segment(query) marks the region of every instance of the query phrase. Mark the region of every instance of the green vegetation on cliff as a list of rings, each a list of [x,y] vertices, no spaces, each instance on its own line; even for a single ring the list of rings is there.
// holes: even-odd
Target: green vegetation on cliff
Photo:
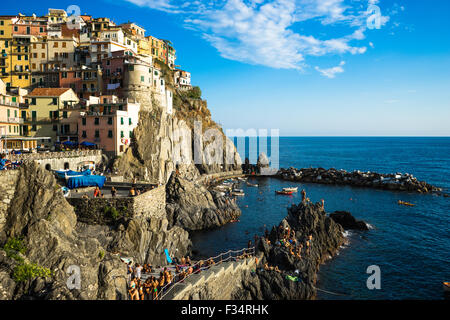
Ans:
[[[48,278],[52,276],[51,270],[34,263],[27,263],[22,256],[26,254],[27,249],[23,242],[23,238],[9,238],[3,248],[9,258],[11,258],[17,262],[17,264],[13,271],[13,279],[17,282],[22,282],[34,279],[40,277]]]

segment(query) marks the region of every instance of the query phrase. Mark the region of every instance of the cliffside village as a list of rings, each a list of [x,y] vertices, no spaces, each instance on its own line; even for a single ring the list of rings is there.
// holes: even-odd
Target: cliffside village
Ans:
[[[134,128],[138,125],[140,105],[137,101],[128,98],[127,90],[136,89],[154,92],[162,99],[168,113],[172,113],[172,93],[174,89],[191,90],[191,74],[175,66],[176,52],[171,42],[147,35],[145,29],[132,22],[117,24],[108,18],[95,18],[89,15],[69,16],[65,10],[49,9],[46,16],[24,15],[0,16],[0,153],[48,151],[69,148],[97,148],[112,156],[120,155],[130,146]],[[166,83],[163,69],[169,68],[173,74],[173,85]]]

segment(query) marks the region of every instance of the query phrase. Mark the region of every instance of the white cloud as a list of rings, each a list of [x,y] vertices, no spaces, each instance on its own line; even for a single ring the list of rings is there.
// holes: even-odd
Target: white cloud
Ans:
[[[330,78],[335,78],[337,74],[345,72],[343,66],[345,65],[345,61],[341,61],[339,65],[331,68],[326,69],[322,69],[316,66],[315,69],[316,70],[322,74],[324,76]]]
[[[356,43],[365,39],[368,12],[367,8],[369,4],[376,4],[379,0],[228,0],[206,1],[156,0],[125,0],[140,6],[146,6],[150,8],[167,12],[180,14],[187,28],[198,31],[212,46],[216,48],[222,57],[246,63],[284,69],[303,69],[306,65],[305,60],[307,56],[322,56],[336,54],[364,54],[368,47]],[[333,28],[339,25],[339,32],[346,30],[346,34],[338,37],[329,37],[297,32],[297,27],[306,21],[319,23],[333,33]],[[382,16],[382,25],[386,24],[390,17]]]

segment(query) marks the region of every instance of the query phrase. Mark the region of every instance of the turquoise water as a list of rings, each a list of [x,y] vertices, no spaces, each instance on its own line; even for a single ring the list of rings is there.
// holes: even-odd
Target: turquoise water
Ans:
[[[276,224],[286,216],[286,208],[292,204],[300,202],[299,194],[287,197],[274,195],[274,191],[292,185],[304,188],[312,201],[325,200],[326,211],[348,210],[356,217],[369,223],[373,228],[367,232],[352,232],[348,235],[349,245],[341,249],[338,255],[322,266],[319,275],[318,287],[325,290],[345,294],[340,297],[319,292],[319,299],[443,299],[441,282],[450,280],[450,261],[449,257],[450,239],[450,198],[428,195],[337,186],[295,183],[266,178],[257,179],[260,188],[241,186],[247,195],[239,199],[242,215],[239,222],[230,224],[218,229],[193,235],[194,249],[208,256],[228,250],[245,247],[255,234],[262,234],[265,224],[269,227]],[[280,140],[280,167],[319,167],[351,170],[374,171],[382,173],[400,172],[413,174],[420,179],[450,191],[450,138],[281,138]],[[369,265],[378,265],[381,270],[381,290],[368,290],[366,286],[367,277],[366,270]],[[397,204],[398,199],[414,203],[416,207],[404,207]]]

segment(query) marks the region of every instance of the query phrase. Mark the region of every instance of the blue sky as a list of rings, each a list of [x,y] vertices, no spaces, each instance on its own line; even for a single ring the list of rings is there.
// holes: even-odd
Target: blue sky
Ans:
[[[82,12],[98,17],[110,17],[117,23],[132,21],[146,28],[148,33],[160,38],[172,40],[177,50],[177,64],[192,73],[193,84],[200,86],[216,121],[222,124],[225,129],[280,129],[280,135],[322,136],[450,136],[450,36],[450,1],[362,0],[228,0],[213,1],[147,0],[124,0],[72,1],[21,2],[21,7],[10,1],[2,4],[1,14],[31,13],[44,14],[48,8],[66,8],[70,5],[78,5]],[[381,9],[380,29],[367,29],[368,8],[373,3]]]

